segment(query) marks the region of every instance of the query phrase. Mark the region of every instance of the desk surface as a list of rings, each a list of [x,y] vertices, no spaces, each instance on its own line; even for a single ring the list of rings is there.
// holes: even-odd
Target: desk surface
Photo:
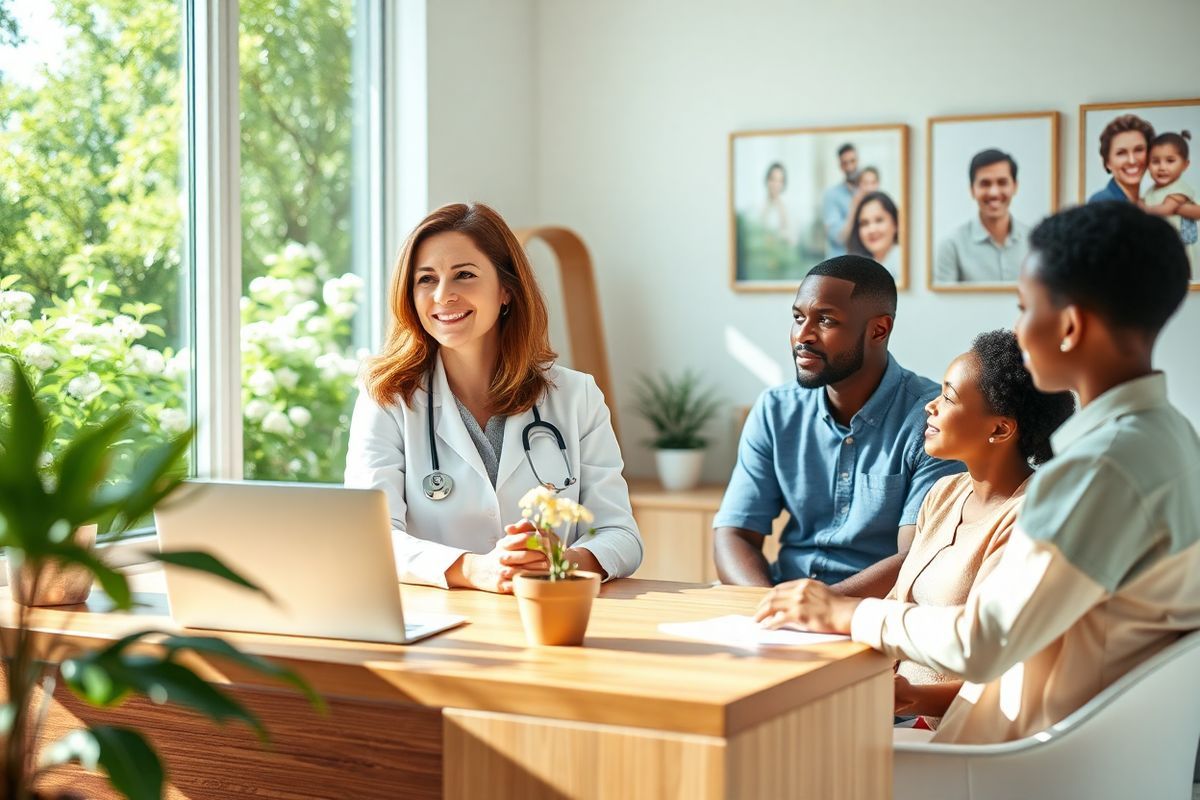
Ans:
[[[220,634],[246,651],[272,658],[302,673],[320,693],[333,697],[490,711],[726,737],[891,668],[889,659],[859,644],[838,642],[799,648],[746,651],[666,636],[657,630],[658,623],[697,620],[733,613],[751,613],[764,590],[744,587],[708,586],[627,579],[606,584],[594,605],[585,647],[527,647],[514,598],[472,591],[451,591],[407,585],[402,587],[406,613],[434,612],[466,615],[469,624],[415,644],[403,646],[308,638],[234,633]],[[61,642],[94,647],[132,631],[152,627],[176,629],[168,615],[160,571],[153,570],[132,577],[136,600],[145,605],[132,613],[108,613],[112,603],[97,589],[86,606],[34,611],[31,626],[48,634],[61,634]],[[262,686],[267,679],[226,662],[202,660],[194,663],[208,680]],[[6,589],[0,589],[0,628],[10,628],[14,609]]]

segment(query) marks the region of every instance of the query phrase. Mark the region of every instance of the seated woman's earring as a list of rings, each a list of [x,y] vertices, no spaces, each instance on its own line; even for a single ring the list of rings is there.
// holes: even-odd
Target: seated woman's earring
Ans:
[[[500,316],[505,317],[509,314],[510,310],[511,303],[506,303],[501,306]]]
[[[1069,339],[1064,339],[1060,344],[1060,351],[1065,353],[1070,349],[1071,345]]]
[[[989,443],[995,443],[995,437],[993,436],[994,437],[989,437],[988,440]]]

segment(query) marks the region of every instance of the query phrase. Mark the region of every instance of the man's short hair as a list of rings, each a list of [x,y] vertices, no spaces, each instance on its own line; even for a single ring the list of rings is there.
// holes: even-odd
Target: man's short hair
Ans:
[[[845,143],[839,147],[837,151],[837,155],[839,158],[847,152],[856,151],[855,146],[851,143]]]
[[[806,277],[822,276],[843,279],[855,284],[850,298],[857,300],[862,299],[876,305],[880,313],[895,316],[897,304],[897,291],[894,278],[889,271],[873,259],[863,256],[848,254],[827,259],[810,269]]]
[[[973,185],[976,174],[978,170],[995,164],[1007,161],[1010,166],[1011,176],[1014,182],[1017,180],[1017,164],[1010,154],[994,148],[990,148],[977,153],[970,162],[969,173],[970,184]]]
[[[1030,249],[1040,257],[1034,275],[1060,304],[1077,304],[1098,314],[1115,328],[1156,335],[1181,304],[1188,291],[1191,266],[1178,232],[1165,220],[1142,211],[1129,202],[1103,201],[1069,209],[1044,219],[1030,234]]]

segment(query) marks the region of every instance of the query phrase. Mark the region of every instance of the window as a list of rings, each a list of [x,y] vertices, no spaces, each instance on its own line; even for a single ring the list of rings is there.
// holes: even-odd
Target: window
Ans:
[[[355,83],[366,71],[354,67],[366,55],[356,30],[354,0],[245,0],[240,4],[239,39],[241,242],[241,349],[244,476],[248,478],[341,482],[354,381],[360,358],[354,340],[355,321],[363,298],[364,248],[354,234],[362,228],[354,217],[366,214],[368,185],[353,178],[366,172],[357,164],[366,158],[361,86]]]
[[[186,221],[180,198],[186,151],[183,133],[182,11],[174,0],[103,1],[99,0],[0,0],[0,239],[0,349],[25,363],[39,396],[59,425],[46,457],[54,458],[87,420],[99,420],[121,405],[138,411],[134,429],[116,451],[117,472],[130,470],[144,450],[189,428],[190,357],[185,296],[189,278],[183,256]]]
[[[394,95],[384,95],[385,53],[398,38],[399,14],[409,18],[408,41],[424,35],[423,6],[361,0],[0,0],[0,258],[0,349],[28,364],[40,394],[62,425],[50,456],[85,423],[125,404],[138,411],[137,429],[118,451],[117,467],[127,469],[155,442],[198,424],[198,443],[189,471],[219,478],[341,481],[355,373],[364,354],[381,338],[387,261],[396,244],[394,228],[384,225],[388,192],[396,193],[395,165],[384,164],[385,119],[395,126]]]

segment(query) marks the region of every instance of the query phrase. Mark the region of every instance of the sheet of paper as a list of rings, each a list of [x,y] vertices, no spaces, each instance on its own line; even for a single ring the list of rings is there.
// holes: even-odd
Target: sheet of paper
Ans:
[[[788,628],[769,630],[762,628],[751,617],[742,615],[730,615],[706,620],[691,622],[661,623],[658,627],[661,632],[671,635],[738,647],[779,647],[808,645],[847,640],[848,636],[833,634],[815,633]]]

